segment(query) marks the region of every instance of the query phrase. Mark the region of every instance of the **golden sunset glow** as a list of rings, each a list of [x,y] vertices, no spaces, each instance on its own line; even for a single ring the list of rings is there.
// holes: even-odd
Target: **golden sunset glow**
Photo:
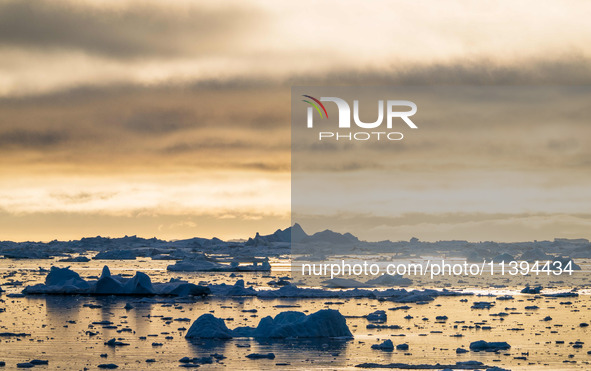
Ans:
[[[290,85],[583,85],[591,83],[591,28],[588,24],[591,3],[582,1],[521,2],[497,1],[471,2],[327,1],[323,2],[231,1],[43,1],[32,3],[0,0],[0,240],[36,240],[69,239],[92,235],[137,235],[170,239],[193,237],[247,238],[256,231],[267,234],[290,224]],[[441,143],[420,138],[397,149],[405,156],[389,169],[406,174],[396,188],[408,197],[390,217],[399,221],[395,226],[378,224],[374,228],[392,239],[407,238],[420,229],[428,232],[424,239],[469,238],[494,238],[483,231],[500,231],[508,238],[590,237],[589,190],[591,186],[591,130],[585,122],[566,135],[556,135],[561,125],[540,125],[535,117],[518,125],[497,124],[507,137],[504,147],[483,147],[489,133],[466,129],[461,137],[434,126]],[[506,203],[486,202],[487,194],[506,191]],[[524,132],[529,132],[527,143],[520,142]],[[407,201],[419,197],[424,203]],[[455,174],[443,180],[441,174]]]

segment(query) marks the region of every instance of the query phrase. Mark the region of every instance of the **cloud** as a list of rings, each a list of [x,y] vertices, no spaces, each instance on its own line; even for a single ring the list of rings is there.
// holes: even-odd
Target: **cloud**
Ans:
[[[33,3],[9,0],[0,2],[0,45],[50,51],[69,50],[79,50],[85,53],[120,59],[147,57],[196,56],[213,53],[239,45],[239,40],[243,34],[242,30],[253,28],[264,21],[264,15],[253,7],[246,8],[242,6],[224,7],[202,7],[179,4],[165,7],[149,2],[126,3],[122,6],[100,6],[83,2],[65,1],[37,1]]]
[[[44,130],[40,131],[36,130],[27,130],[15,128],[1,132],[0,133],[0,147],[5,149],[10,148],[15,148],[19,150],[25,149],[44,150],[48,148],[65,144],[69,142],[70,136],[68,132],[63,130]]]
[[[275,89],[217,91],[156,86],[145,88],[127,86],[85,90],[40,96],[24,97],[0,100],[0,108],[4,114],[0,117],[0,149],[6,167],[21,167],[26,164],[36,166],[40,164],[83,168],[90,173],[102,168],[120,169],[143,168],[151,172],[156,168],[171,171],[180,168],[247,168],[272,171],[284,171],[289,168],[289,111],[282,107],[289,107],[289,93]]]
[[[579,1],[550,2],[541,10],[535,1],[526,0],[517,5],[506,0],[498,2],[499,11],[478,11],[481,5],[469,6],[458,0],[445,4],[435,1],[420,4],[377,0],[376,4],[382,11],[378,14],[361,1],[349,1],[345,7],[334,1],[289,4],[263,0],[246,3],[232,0],[212,3],[183,1],[167,2],[129,0],[96,2],[90,0],[75,2],[67,0],[28,2],[4,0],[0,4],[0,96],[30,95],[91,86],[130,85],[195,84],[209,89],[238,87],[337,84],[361,85],[386,84],[588,84],[591,79],[591,35],[584,14],[591,10],[590,5]]]

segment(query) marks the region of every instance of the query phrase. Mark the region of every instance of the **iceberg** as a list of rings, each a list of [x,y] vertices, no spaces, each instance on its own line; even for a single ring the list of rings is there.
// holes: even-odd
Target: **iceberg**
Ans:
[[[301,312],[290,311],[283,312],[274,317],[269,316],[262,318],[256,328],[248,327],[239,327],[233,330],[227,328],[223,319],[219,319],[208,313],[201,316],[194,322],[185,337],[187,338],[228,339],[235,337],[271,338],[352,338],[353,336],[346,323],[345,317],[337,310],[326,309],[307,315]]]
[[[265,272],[269,272],[271,268],[268,258],[261,260],[253,259],[251,264],[247,265],[240,265],[236,260],[230,264],[224,264],[208,259],[204,256],[201,256],[197,258],[196,257],[175,262],[175,264],[167,266],[167,271],[184,272],[256,272],[260,271]]]
[[[101,276],[96,283],[93,291],[95,294],[106,295],[116,292],[122,292],[123,286],[120,281],[112,277],[108,266],[104,266],[102,272]]]
[[[331,279],[322,281],[323,286],[329,288],[361,288],[374,287],[369,283],[364,283],[357,281],[353,279],[337,278],[333,278]]]
[[[377,310],[377,311],[371,313],[366,316],[366,319],[371,322],[386,322],[387,320],[387,315],[385,311],[381,310]]]
[[[368,280],[366,283],[370,285],[383,286],[401,286],[405,287],[411,285],[413,281],[410,279],[397,274],[398,275],[383,275],[378,277],[374,279]]]
[[[107,251],[100,252],[92,259],[99,260],[135,260],[138,255],[136,251],[130,250],[111,250]]]
[[[195,285],[185,281],[178,280],[174,280],[164,283],[152,283],[150,278],[147,274],[137,271],[133,278],[127,279],[113,274],[112,276],[108,266],[104,266],[100,278],[96,281],[86,281],[80,277],[77,273],[68,268],[62,268],[52,267],[46,278],[45,284],[39,284],[27,287],[23,290],[23,294],[59,294],[112,295],[131,295],[144,296],[161,295],[184,296],[204,296],[210,294],[211,290],[207,287]]]
[[[60,261],[58,262],[88,262],[91,260],[85,256],[78,256],[76,257],[70,257],[58,260]]]
[[[388,339],[383,342],[384,343],[379,344],[375,344],[370,347],[373,349],[383,350],[386,351],[390,351],[394,350],[394,346],[393,342],[389,339]]]
[[[185,337],[188,338],[215,339],[231,339],[233,336],[232,331],[228,329],[223,319],[217,318],[209,313],[207,313],[200,316],[192,325],[189,329]]]
[[[491,352],[495,352],[501,350],[507,350],[512,347],[506,342],[487,342],[483,340],[479,340],[481,341],[476,341],[471,343],[469,347],[471,351],[479,352],[482,351]]]

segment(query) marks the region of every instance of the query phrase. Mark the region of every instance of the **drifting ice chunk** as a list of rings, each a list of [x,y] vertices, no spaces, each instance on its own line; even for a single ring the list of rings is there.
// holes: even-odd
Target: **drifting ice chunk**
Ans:
[[[166,266],[168,271],[178,271],[182,272],[186,271],[191,272],[199,272],[203,271],[218,272],[239,272],[246,271],[250,272],[261,271],[271,271],[271,266],[267,258],[261,261],[255,259],[250,265],[241,265],[237,262],[232,262],[230,265],[224,264],[209,260],[204,256],[199,256],[177,262],[173,265]]]
[[[391,351],[394,349],[394,345],[392,341],[389,338],[382,343],[380,344],[375,344],[371,346],[372,349],[376,349],[380,350]]]
[[[58,260],[61,262],[89,262],[90,260],[90,259],[84,256],[79,256],[75,257],[70,257]]]
[[[253,354],[248,354],[246,357],[250,359],[275,359],[275,354],[273,353],[262,354],[256,353],[251,353]]]
[[[135,260],[137,256],[136,251],[130,250],[112,250],[108,251],[99,252],[93,259],[98,260]]]
[[[364,283],[357,281],[353,279],[337,278],[333,278],[328,280],[322,281],[323,286],[329,288],[359,288],[374,287],[368,283]]]
[[[473,342],[470,345],[470,350],[477,352],[482,351],[491,352],[495,352],[499,350],[506,350],[512,347],[506,342],[487,342],[483,340],[479,341]]]
[[[207,313],[202,315],[192,324],[185,337],[188,338],[196,338],[219,339],[228,339],[232,338],[232,332],[227,328],[223,319],[216,318],[211,314]]]
[[[408,278],[404,278],[403,276],[399,275],[383,275],[368,281],[366,283],[371,285],[384,286],[404,286],[404,287],[412,285],[412,280]]]
[[[371,322],[386,322],[387,320],[387,315],[385,311],[381,310],[377,310],[377,311],[371,313],[366,316],[366,319]]]
[[[277,338],[312,338],[335,337],[353,338],[352,334],[347,326],[345,318],[336,310],[325,309],[306,316],[303,312],[287,311],[279,314],[274,318],[268,316],[262,319],[256,328],[246,327],[240,327],[232,331],[227,328],[223,319],[219,319],[210,314],[205,314],[199,317],[193,324],[187,333],[186,338],[208,338],[227,339],[234,337]]]
[[[542,290],[542,286],[537,286],[533,288],[532,288],[528,285],[523,289],[522,288],[521,293],[530,294],[539,294]]]
[[[325,309],[309,315],[299,312],[294,312],[290,311],[281,313],[274,318],[268,317],[263,318],[260,323],[255,332],[256,337],[271,338],[287,338],[291,337],[298,338],[344,337],[348,338],[352,338],[352,334],[347,326],[345,318],[337,310]]]
[[[221,264],[207,260],[203,259],[189,259],[187,260],[178,261],[173,265],[166,266],[168,271],[187,272],[212,271],[220,271],[223,267]]]

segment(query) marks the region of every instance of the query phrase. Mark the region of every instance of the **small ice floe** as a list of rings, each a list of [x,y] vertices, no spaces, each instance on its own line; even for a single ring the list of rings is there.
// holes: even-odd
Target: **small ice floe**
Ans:
[[[21,298],[25,297],[25,295],[21,293],[11,293],[6,295],[7,298]]]
[[[125,310],[130,310],[134,308],[135,307],[128,302],[124,307]]]
[[[378,344],[374,344],[370,347],[373,349],[388,351],[392,351],[394,350],[394,346],[393,342],[389,339],[388,339],[383,342],[384,343]]]
[[[378,322],[378,323],[387,321],[387,315],[385,311],[381,310],[377,310],[377,311],[371,313],[366,316],[366,319],[371,322]]]
[[[24,337],[31,336],[31,334],[27,333],[22,333],[4,332],[0,332],[0,338],[3,337]]]
[[[366,281],[367,284],[375,286],[387,286],[392,287],[397,286],[402,287],[406,287],[411,285],[413,281],[409,278],[405,278],[401,275],[392,275],[386,274],[373,279]]]
[[[138,252],[133,250],[115,249],[114,250],[104,251],[98,253],[93,259],[98,260],[135,260],[138,256]]]
[[[216,285],[209,285],[211,292],[217,296],[229,297],[230,296],[257,296],[258,292],[252,287],[246,288],[244,280],[240,279],[233,285],[228,285],[224,284]]]
[[[28,362],[17,363],[17,368],[32,368],[38,365],[46,365],[50,364],[48,360],[43,360],[35,359]],[[4,367],[4,362],[0,362],[0,367]]]
[[[402,329],[402,327],[398,325],[387,325],[377,324],[371,323],[366,326],[367,329]]]
[[[481,341],[476,341],[471,343],[469,347],[471,351],[478,352],[482,351],[489,352],[495,352],[501,350],[507,350],[512,347],[506,342],[487,342],[483,340],[479,340]]]
[[[578,293],[574,292],[570,291],[572,292],[564,292],[548,294],[543,294],[542,296],[550,298],[555,298],[574,297],[578,297],[579,295]]]
[[[78,256],[76,257],[70,257],[58,260],[60,262],[88,262],[91,260],[85,256]]]
[[[496,263],[501,263],[501,262],[509,264],[508,263],[515,260],[514,256],[510,254],[506,253],[502,253],[502,254],[496,256],[491,260]]]
[[[209,260],[204,256],[198,255],[198,256],[188,259],[178,261],[174,264],[167,267],[167,271],[184,272],[189,272],[212,271],[221,271],[224,267],[223,265],[214,261]]]
[[[82,305],[84,306],[82,307],[85,307],[93,309],[98,309],[102,308],[102,305],[90,303],[86,303]]]
[[[105,345],[113,347],[122,346],[127,346],[131,344],[123,342],[122,342],[116,339],[117,338],[113,338],[104,343]]]
[[[417,290],[411,290],[413,291],[402,293],[403,294],[393,296],[390,300],[397,303],[411,303],[422,304],[427,303],[434,300],[434,298],[441,295],[447,291],[425,290],[421,291]]]
[[[527,284],[525,288],[521,290],[521,293],[528,294],[539,294],[542,290],[542,286],[537,285],[539,286],[533,287],[533,288],[528,285]]]
[[[205,356],[203,357],[194,357],[192,358],[188,357],[184,357],[179,360],[179,362],[185,365],[196,365],[211,364],[215,361],[213,356]],[[188,366],[184,366],[182,367],[186,367]]]
[[[472,306],[471,305],[471,309],[490,309],[496,304],[493,302],[488,302],[482,301],[480,302],[474,302]]]
[[[258,353],[252,353],[245,356],[250,359],[275,359],[275,354],[273,353],[262,354]]]
[[[434,365],[424,364],[417,364],[395,363],[386,364],[370,363],[364,363],[356,365],[355,367],[360,368],[367,368],[371,369],[378,368],[387,369],[385,368],[396,369],[402,369],[409,370],[407,369],[420,370],[465,370],[484,369],[488,367],[484,363],[477,361],[466,361],[464,362],[457,362],[451,365],[444,365],[438,364]]]
[[[101,369],[115,369],[119,367],[118,365],[114,364],[110,363],[112,364],[99,364],[97,367]]]
[[[276,281],[274,280],[268,282],[267,284],[270,286],[286,286],[291,284],[288,277],[284,277]]]
[[[326,309],[307,315],[301,312],[289,311],[283,312],[274,317],[267,316],[261,319],[257,327],[239,327],[233,330],[228,329],[223,319],[217,318],[208,313],[201,316],[192,324],[185,337],[190,338],[227,339],[238,337],[271,338],[327,338],[331,337],[352,338],[352,334],[347,325],[346,320],[337,310]]]
[[[218,262],[202,254],[200,255],[190,257],[192,258],[177,261],[174,265],[169,265],[167,268],[168,271],[184,272],[271,272],[271,266],[268,258],[260,259],[254,258],[250,259],[250,264],[240,264],[241,262],[237,261],[233,261],[228,264]]]
[[[388,308],[388,310],[393,311],[402,310],[406,310],[411,309],[411,307],[406,305],[404,306],[400,306],[396,307]]]
[[[36,365],[48,365],[49,363],[49,361],[47,360],[34,359],[30,361],[31,364]]]
[[[360,282],[353,279],[337,278],[333,278],[331,279],[325,280],[321,282],[324,287],[331,288],[341,288],[345,289],[350,288],[362,288],[373,287],[373,285],[366,283]]]

